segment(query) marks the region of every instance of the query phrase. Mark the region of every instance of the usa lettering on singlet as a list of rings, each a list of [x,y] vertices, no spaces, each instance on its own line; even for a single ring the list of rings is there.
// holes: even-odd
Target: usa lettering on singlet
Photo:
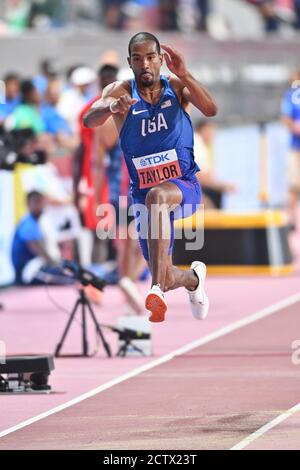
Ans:
[[[147,189],[169,180],[182,177],[186,178],[191,176],[199,170],[193,159],[193,131],[190,117],[181,106],[175,93],[166,77],[161,76],[161,83],[163,87],[163,93],[158,103],[154,105],[145,101],[140,95],[135,80],[132,80],[132,95],[137,101],[130,109],[120,134],[120,141],[130,176],[132,189],[137,190]]]

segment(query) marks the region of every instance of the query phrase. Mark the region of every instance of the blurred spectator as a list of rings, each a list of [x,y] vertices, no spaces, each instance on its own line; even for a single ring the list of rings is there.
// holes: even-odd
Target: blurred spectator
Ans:
[[[247,0],[249,4],[250,3],[256,6],[259,10],[264,20],[266,33],[267,32],[272,32],[277,31],[278,27],[278,19],[275,10],[274,5],[274,1],[272,0]]]
[[[48,81],[57,77],[57,72],[53,66],[53,62],[49,59],[44,59],[40,62],[39,67],[39,74],[33,79],[33,83],[37,90],[41,95],[45,95],[47,89]]]
[[[105,26],[110,29],[121,29],[123,24],[123,20],[122,7],[126,0],[102,0],[102,6]]]
[[[33,161],[40,161],[45,162],[46,156],[44,153],[41,159],[38,155],[42,150],[39,145],[39,142],[35,133],[31,128],[20,129],[12,130],[9,134],[11,138],[11,149],[18,155],[18,159],[23,162],[29,162],[32,160],[31,157],[34,153],[38,158],[33,158]]]
[[[96,25],[100,22],[109,29],[120,30],[153,29],[210,32],[213,36],[225,38],[230,33],[231,25],[239,21],[240,14],[234,5],[226,14],[222,13],[222,2],[207,0],[77,0],[73,2],[66,0],[3,0],[6,4],[3,19],[6,23],[0,26],[0,34],[7,34],[7,30],[20,32],[28,27],[46,31],[52,28],[61,27],[69,23],[75,24],[79,21],[92,22]],[[276,32],[280,27],[282,23],[288,24],[296,29],[300,29],[300,0],[236,0],[236,2],[252,4],[258,11],[264,21],[265,30],[269,33]],[[260,22],[256,17],[257,30],[260,31]],[[232,4],[228,2],[229,8]]]
[[[10,30],[14,32],[21,32],[28,27],[29,18],[30,10],[30,2],[27,0],[6,0],[4,10],[4,18],[7,23]]]
[[[108,178],[109,192],[109,200],[114,206],[117,211],[118,207],[122,175],[122,155],[115,127],[110,122],[105,126],[98,129],[91,129],[84,126],[82,119],[84,115],[93,103],[99,98],[102,91],[106,86],[116,81],[119,70],[117,66],[110,64],[103,64],[98,71],[98,75],[99,95],[89,102],[83,109],[80,115],[79,120],[81,128],[80,132],[82,144],[82,150],[81,177],[85,182],[87,193],[91,193],[92,189],[96,188],[97,198],[98,202],[103,202],[103,198],[108,201],[107,195],[103,195],[103,188]],[[88,206],[93,210],[93,214],[84,218],[87,224],[91,228],[95,228],[97,223],[94,211],[94,204]]]
[[[279,28],[281,23],[287,23],[299,30],[300,24],[300,0],[246,0],[247,2],[252,4],[256,6],[259,10],[263,18],[265,26],[265,31],[269,33],[276,32]]]
[[[214,150],[215,124],[211,121],[199,121],[195,126],[194,149],[195,160],[201,170],[198,176],[202,187],[203,195],[203,202],[206,208],[222,209],[222,198],[225,192],[235,192],[235,187],[231,184],[220,181],[214,176]]]
[[[19,176],[18,185],[18,192],[22,191],[23,195],[31,192],[36,191],[44,195],[46,199],[46,205],[39,223],[44,233],[44,238],[47,243],[48,251],[53,259],[60,259],[60,243],[78,238],[80,231],[80,223],[77,211],[73,204],[72,183],[71,175],[62,177],[54,164],[50,161],[46,152],[41,150],[41,144],[39,140],[31,129],[11,131],[13,142],[13,150],[17,153],[19,162],[23,162],[22,170]]]
[[[296,229],[297,213],[297,205],[299,200],[300,188],[300,66],[299,69],[294,72],[291,78],[291,85],[284,95],[281,106],[282,120],[284,124],[290,132],[290,151],[288,163],[289,196],[288,205],[290,220],[290,225],[291,229]]]
[[[75,134],[77,134],[79,130],[78,119],[80,113],[82,109],[89,100],[89,91],[90,87],[96,80],[96,74],[92,69],[83,66],[74,69],[71,74],[70,79],[71,87],[66,89],[61,95],[57,107],[58,112],[66,119],[71,130]]]
[[[42,104],[40,110],[45,126],[46,132],[55,137],[57,144],[65,149],[74,151],[78,144],[78,137],[72,134],[70,127],[65,118],[58,112],[57,107],[61,93],[61,83],[57,78],[49,79],[45,95],[45,100]]]
[[[25,268],[27,267],[32,260],[39,258],[36,266],[34,266],[34,271],[38,271],[42,267],[43,263],[52,264],[55,262],[54,261],[47,252],[44,245],[42,232],[38,222],[43,212],[45,204],[45,199],[43,195],[35,191],[28,193],[27,202],[29,212],[21,221],[16,228],[12,246],[12,262],[15,270],[16,280],[15,278],[17,284],[26,284],[31,282],[34,276],[24,273]]]
[[[5,91],[5,103],[0,103],[0,123],[2,123],[8,116],[14,112],[16,108],[20,103],[20,80],[18,74],[14,73],[9,73],[4,77]]]
[[[40,142],[43,142],[44,149],[51,153],[55,152],[58,145],[63,149],[74,151],[79,142],[76,136],[72,135],[70,127],[62,115],[58,112],[57,107],[61,92],[61,87],[60,82],[56,79],[51,79],[47,86],[45,101],[42,103],[40,95],[31,80],[24,80],[21,85],[21,101],[15,108],[14,112],[9,115],[5,122],[6,128],[10,130],[15,129],[22,129],[31,128],[39,137]]]
[[[156,30],[160,28],[159,4],[159,0],[128,0],[124,2],[122,7],[122,11],[124,15],[123,24],[124,29],[129,30],[134,30],[139,29],[143,30],[152,29]]]
[[[191,31],[195,30],[206,31],[207,29],[207,21],[209,10],[209,6],[210,0],[177,0],[176,5],[177,3],[176,11],[177,17],[177,21],[179,29],[183,31]]]
[[[59,260],[61,257],[61,252],[62,244],[66,242],[70,242],[79,238],[81,231],[81,226],[78,212],[73,203],[73,199],[71,179],[61,177],[53,163],[49,161],[41,165],[36,165],[23,172],[22,179],[22,184],[26,193],[37,191],[43,194],[46,199],[46,204],[40,220],[40,226],[43,232],[48,251],[53,259]],[[70,250],[73,254],[73,249],[69,243]]]
[[[58,112],[56,108],[60,98],[61,90],[61,82],[57,79],[53,79],[47,82],[47,87],[45,93],[45,100],[41,106],[41,114],[44,120],[46,127],[47,132],[54,135],[61,133],[68,135],[71,133],[70,128],[67,122]]]
[[[178,0],[161,0],[160,3],[160,26],[162,30],[174,30],[178,29],[177,18],[177,8]]]
[[[55,268],[54,265],[57,260],[53,259],[48,250],[42,230],[39,221],[43,213],[45,205],[45,197],[40,193],[36,191],[32,191],[27,196],[28,213],[17,225],[12,245],[12,261],[15,271],[15,282],[19,285],[32,285],[48,283],[53,284],[69,284],[70,280],[62,276],[59,268]]]
[[[281,22],[287,23],[294,27],[295,29],[299,29],[300,11],[300,0],[274,0],[275,4],[275,11],[278,17]]]
[[[116,146],[117,136],[115,131],[105,133],[104,128],[95,129],[85,128],[82,118],[91,105],[99,98],[103,88],[117,79],[118,68],[114,65],[103,64],[98,71],[98,95],[96,96],[82,108],[79,119],[81,146],[80,150],[77,154],[77,177],[75,183],[75,187],[80,192],[78,201],[85,227],[94,231],[97,225],[98,221],[96,217],[96,204],[105,203],[109,202],[108,189],[108,179],[106,173],[106,164],[105,159],[106,153],[111,154],[106,150],[110,147],[112,154],[110,162],[114,161],[114,165],[121,165],[121,154],[119,146]],[[108,142],[99,141],[107,135]],[[115,175],[117,181],[121,178],[117,171]],[[86,257],[90,258],[91,255]]]
[[[210,4],[210,0],[196,0],[196,2],[198,9],[198,13],[197,28],[198,30],[206,32],[207,30],[207,20],[209,12]]]
[[[178,22],[183,30],[189,29],[207,31],[207,18],[209,10],[209,0],[117,0],[111,1],[103,0],[102,3],[106,27],[113,29],[128,29],[132,30],[139,29],[151,29],[174,30],[178,29]]]
[[[64,25],[66,18],[66,12],[67,4],[66,0],[36,0],[32,2],[29,15],[29,26],[43,29],[51,27],[60,27]]]
[[[46,128],[42,117],[40,113],[40,96],[37,91],[31,80],[24,80],[21,84],[21,100],[20,104],[16,107],[14,112],[8,117],[7,122],[7,127],[10,129],[22,129],[29,128],[33,129],[35,133],[39,134],[45,132]]]

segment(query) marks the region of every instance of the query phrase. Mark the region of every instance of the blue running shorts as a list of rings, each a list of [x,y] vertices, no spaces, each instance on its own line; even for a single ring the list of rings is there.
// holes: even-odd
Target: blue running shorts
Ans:
[[[172,254],[174,243],[174,220],[188,217],[195,213],[201,202],[201,195],[202,195],[200,183],[195,175],[192,175],[188,180],[178,179],[173,179],[169,181],[177,186],[182,191],[182,201],[180,205],[178,205],[174,211],[169,212],[171,228],[170,247],[169,245],[168,255]],[[132,208],[134,215],[137,233],[138,233],[140,246],[145,260],[149,261],[148,244],[148,214],[145,206],[145,202],[147,194],[150,189],[149,190],[135,191],[132,195],[132,202],[133,200]]]

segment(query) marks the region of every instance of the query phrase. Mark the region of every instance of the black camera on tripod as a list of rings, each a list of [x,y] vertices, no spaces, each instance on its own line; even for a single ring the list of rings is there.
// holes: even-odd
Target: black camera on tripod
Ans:
[[[26,163],[35,165],[47,163],[47,154],[42,150],[35,149],[36,136],[33,130],[29,128],[25,129],[13,130],[9,132],[6,131],[3,126],[0,126],[0,169],[12,171],[18,162]]]
[[[66,260],[61,263],[60,268],[63,274],[72,279],[77,280],[81,283],[81,287],[79,289],[79,296],[75,304],[61,338],[55,349],[55,357],[89,357],[87,335],[87,313],[89,313],[91,319],[94,324],[96,332],[102,342],[105,351],[108,357],[111,357],[111,350],[102,332],[101,327],[94,313],[90,302],[85,293],[84,286],[90,285],[102,291],[106,284],[104,280],[95,275],[90,271],[83,268],[75,262]],[[61,355],[60,353],[65,339],[77,312],[79,307],[81,309],[82,327],[82,354],[69,354]]]
[[[78,264],[75,261],[63,260],[60,266],[64,275],[73,279],[77,280],[84,286],[91,285],[97,289],[102,291],[106,285],[106,281],[103,279],[97,276],[92,272],[83,268]]]
[[[71,313],[68,321],[61,338],[55,349],[55,357],[89,357],[87,337],[87,313],[89,313],[91,319],[94,324],[96,332],[102,342],[103,347],[108,357],[112,356],[110,346],[105,339],[101,327],[107,328],[119,336],[120,346],[116,356],[125,357],[129,349],[133,350],[145,357],[144,351],[134,343],[138,340],[150,341],[151,333],[127,328],[118,328],[107,325],[100,325],[96,318],[91,305],[85,293],[84,286],[90,285],[102,291],[106,284],[105,280],[100,278],[90,271],[83,268],[75,262],[65,260],[58,266],[62,274],[72,279],[79,281],[81,285],[79,289],[79,296]],[[59,354],[62,348],[66,337],[77,312],[80,306],[82,320],[81,324],[82,328],[82,354]]]

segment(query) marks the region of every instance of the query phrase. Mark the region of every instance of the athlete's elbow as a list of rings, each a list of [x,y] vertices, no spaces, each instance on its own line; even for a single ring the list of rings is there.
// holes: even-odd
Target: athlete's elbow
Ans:
[[[90,118],[89,114],[90,113],[86,112],[83,117],[82,120],[85,127],[87,128],[91,127]]]
[[[212,102],[209,106],[205,109],[204,114],[206,117],[212,117],[216,116],[218,112],[218,108],[216,104]]]
[[[93,128],[98,126],[99,124],[92,115],[88,112],[82,118],[83,123],[86,128]]]

